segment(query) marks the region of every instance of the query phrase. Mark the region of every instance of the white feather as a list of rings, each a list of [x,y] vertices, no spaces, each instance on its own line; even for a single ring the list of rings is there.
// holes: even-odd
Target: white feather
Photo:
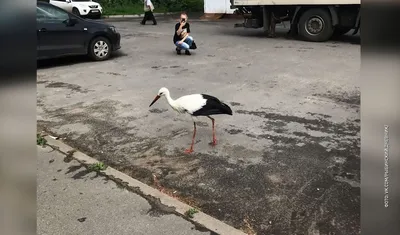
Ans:
[[[183,96],[175,100],[175,105],[176,104],[184,109],[190,114],[192,114],[206,105],[207,100],[202,97],[202,95],[198,94],[191,94],[193,95],[189,95]]]
[[[183,96],[175,100],[171,98],[169,90],[164,87],[159,90],[158,96],[165,96],[167,100],[169,105],[176,111],[180,113],[187,113],[191,115],[198,110],[205,106],[207,101],[201,94],[195,94]]]

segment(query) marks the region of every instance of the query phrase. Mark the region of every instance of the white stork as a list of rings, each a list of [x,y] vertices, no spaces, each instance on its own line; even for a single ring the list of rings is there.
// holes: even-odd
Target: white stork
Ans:
[[[192,153],[196,132],[196,122],[194,117],[199,116],[205,116],[209,118],[212,122],[213,140],[211,144],[212,146],[216,146],[215,125],[215,119],[210,116],[211,115],[223,114],[232,115],[232,111],[230,107],[226,104],[222,102],[217,98],[209,95],[203,94],[195,94],[183,96],[175,100],[171,98],[169,90],[164,87],[159,90],[157,95],[150,105],[149,107],[153,105],[160,97],[165,96],[167,100],[169,105],[176,111],[180,113],[187,113],[191,115],[194,125],[194,130],[191,145],[189,149],[185,150],[186,153]]]

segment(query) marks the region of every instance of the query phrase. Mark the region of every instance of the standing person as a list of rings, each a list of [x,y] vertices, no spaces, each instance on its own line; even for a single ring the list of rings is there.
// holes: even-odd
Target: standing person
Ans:
[[[154,7],[151,1],[152,0],[144,0],[144,8],[145,14],[143,19],[141,23],[143,25],[145,25],[147,20],[151,20],[153,21],[153,25],[157,25],[157,23],[153,13]]]
[[[282,23],[284,20],[289,18],[289,15],[287,10],[278,6],[273,6],[269,7],[269,28],[267,37],[271,37],[272,38],[276,37],[276,33],[275,32],[277,23]],[[288,34],[289,36],[291,31],[291,29]]]
[[[276,23],[274,7],[270,7],[270,9],[268,13],[269,22],[268,33],[267,37],[271,38],[275,38],[276,36],[275,30],[276,28]]]
[[[194,43],[194,38],[189,35],[191,31],[190,30],[190,25],[188,22],[188,17],[186,13],[181,13],[180,18],[180,22],[178,22],[175,26],[175,30],[174,34],[173,41],[176,46],[176,50],[177,54],[181,54],[181,50],[185,50],[185,54],[187,55],[191,55],[189,49],[195,49],[196,47]]]

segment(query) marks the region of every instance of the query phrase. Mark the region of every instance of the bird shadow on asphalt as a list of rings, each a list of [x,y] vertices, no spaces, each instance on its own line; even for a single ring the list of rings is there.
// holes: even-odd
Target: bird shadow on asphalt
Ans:
[[[84,55],[80,56],[72,56],[56,58],[52,59],[40,60],[37,61],[37,69],[44,69],[63,66],[68,66],[76,64],[85,63],[95,63],[97,62],[92,60],[87,56]],[[121,51],[117,51],[113,53],[109,59],[110,60],[111,60],[123,57],[129,55]]]

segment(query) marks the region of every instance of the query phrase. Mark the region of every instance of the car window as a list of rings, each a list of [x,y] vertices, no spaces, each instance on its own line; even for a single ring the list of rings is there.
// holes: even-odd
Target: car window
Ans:
[[[63,22],[68,19],[69,19],[69,14],[64,11],[51,5],[40,5],[42,6],[37,6],[37,22],[54,23],[59,23]]]

